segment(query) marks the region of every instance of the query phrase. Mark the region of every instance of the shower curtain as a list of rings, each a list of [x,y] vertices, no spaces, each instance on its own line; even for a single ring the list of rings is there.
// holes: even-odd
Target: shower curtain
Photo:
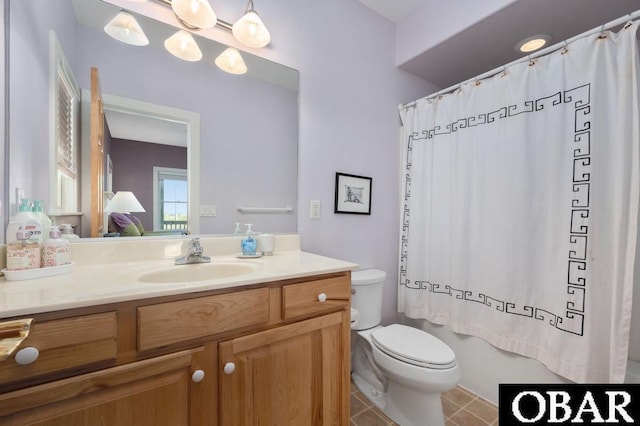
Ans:
[[[455,332],[477,336],[502,349],[538,359],[551,370],[576,382],[621,382],[626,372],[638,214],[639,134],[637,22],[615,33],[608,31],[581,38],[546,56],[512,65],[489,79],[462,85],[455,92],[401,108],[403,135],[399,310],[409,316],[448,326]]]

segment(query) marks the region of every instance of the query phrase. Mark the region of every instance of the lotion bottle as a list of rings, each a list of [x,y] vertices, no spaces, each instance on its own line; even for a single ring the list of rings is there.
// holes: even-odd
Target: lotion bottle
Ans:
[[[49,233],[49,238],[42,244],[42,267],[49,267],[62,266],[68,264],[70,256],[69,242],[67,239],[61,238],[61,233],[58,226],[52,226]]]
[[[8,244],[6,249],[7,259],[7,270],[12,271],[18,271],[22,270],[35,269],[40,267],[41,261],[40,244],[30,239],[32,235],[30,231],[25,231],[21,226],[13,237],[14,240]]]
[[[241,242],[242,256],[256,256],[257,240],[253,237],[252,224],[245,224],[247,227],[246,236]]]

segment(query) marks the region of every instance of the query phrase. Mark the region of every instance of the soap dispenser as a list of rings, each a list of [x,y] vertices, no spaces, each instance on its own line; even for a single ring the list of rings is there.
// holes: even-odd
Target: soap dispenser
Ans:
[[[62,234],[58,226],[52,226],[49,233],[49,238],[42,243],[42,255],[41,257],[42,267],[51,267],[62,266],[68,264],[70,255],[69,241],[61,237]]]
[[[252,224],[245,224],[247,227],[246,235],[241,242],[242,256],[256,256],[257,241],[253,235]]]
[[[235,223],[235,225],[234,234],[239,235],[242,233],[240,225],[242,224],[238,223]]]

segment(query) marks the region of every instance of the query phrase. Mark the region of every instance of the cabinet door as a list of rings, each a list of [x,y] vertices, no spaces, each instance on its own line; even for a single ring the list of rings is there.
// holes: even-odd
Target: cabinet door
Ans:
[[[219,345],[220,413],[220,425],[263,425],[347,425],[349,406],[349,330],[345,311],[323,316],[287,325],[224,342]]]
[[[202,400],[200,393],[207,393],[205,379],[194,384],[191,376],[200,362],[207,363],[203,356],[205,349],[200,348],[102,370],[0,395],[0,424],[5,425],[137,425],[169,425],[174,426],[190,424],[193,410],[203,406],[193,401]]]

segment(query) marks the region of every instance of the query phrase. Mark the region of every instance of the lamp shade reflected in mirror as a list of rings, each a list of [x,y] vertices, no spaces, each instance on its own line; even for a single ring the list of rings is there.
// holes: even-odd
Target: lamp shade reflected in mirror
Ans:
[[[183,60],[195,62],[202,59],[203,55],[198,45],[191,34],[184,30],[180,30],[165,40],[164,45],[167,50],[173,55]]]
[[[146,211],[134,194],[130,191],[118,191],[108,203],[104,211],[108,213],[116,212],[121,213],[144,212]]]
[[[215,64],[222,70],[228,73],[239,75],[243,74],[247,72],[247,67],[238,50],[234,48],[230,47],[221,53],[215,60]]]

